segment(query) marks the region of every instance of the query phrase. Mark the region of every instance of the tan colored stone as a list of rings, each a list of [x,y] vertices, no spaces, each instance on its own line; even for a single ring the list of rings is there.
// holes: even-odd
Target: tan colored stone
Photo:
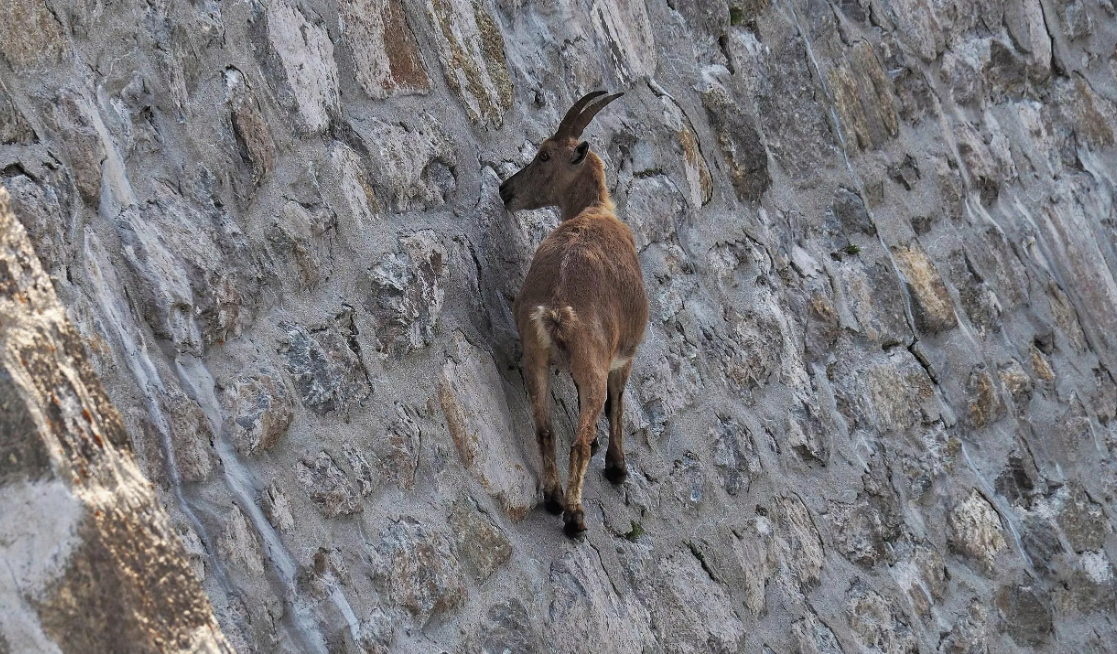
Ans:
[[[970,397],[968,408],[970,421],[974,427],[981,428],[1000,419],[1005,414],[1005,407],[997,391],[993,378],[983,368],[979,367],[972,372],[967,386]]]
[[[684,128],[677,132],[678,141],[683,149],[686,163],[686,173],[688,182],[691,188],[691,198],[699,200],[694,205],[703,206],[712,199],[713,187],[712,180],[704,157],[692,130]]]
[[[482,582],[489,578],[496,570],[509,561],[513,553],[512,545],[502,531],[466,497],[455,503],[447,521],[453,532],[454,547],[458,557],[477,581]]]
[[[503,38],[497,25],[482,3],[475,0],[427,0],[427,9],[435,29],[439,53],[448,85],[458,96],[472,121],[500,128],[505,112],[512,107],[512,86],[505,59]]]
[[[913,303],[912,308],[917,328],[922,332],[932,334],[952,329],[957,326],[957,318],[949,294],[940,276],[924,250],[916,243],[909,246],[893,248],[893,253],[897,264],[904,276],[911,292]]]
[[[0,0],[0,15],[3,19],[0,23],[0,53],[14,68],[23,69],[46,63],[56,63],[69,54],[69,44],[62,26],[45,0]]]
[[[951,510],[948,519],[951,530],[951,543],[954,549],[965,555],[989,565],[993,562],[997,554],[1006,544],[999,516],[994,508],[975,488],[966,499],[958,504]]]
[[[1045,355],[1037,348],[1033,346],[1031,349],[1031,359],[1032,367],[1037,377],[1045,382],[1050,383],[1054,381],[1055,375]]]
[[[693,124],[672,97],[665,94],[660,97],[663,110],[663,118],[666,127],[675,131],[678,144],[682,151],[688,190],[688,201],[692,209],[706,205],[713,197],[713,184],[706,160],[694,131]]]
[[[839,115],[844,128],[847,148],[864,150],[879,149],[884,143],[898,135],[899,125],[895,108],[896,100],[892,84],[884,70],[871,44],[866,41],[859,41],[850,49],[846,60],[842,65],[831,70],[830,81]]]
[[[1002,383],[1012,398],[1017,410],[1022,412],[1026,409],[1032,395],[1033,384],[1030,378],[1019,361],[1013,359],[999,369],[998,374]]]

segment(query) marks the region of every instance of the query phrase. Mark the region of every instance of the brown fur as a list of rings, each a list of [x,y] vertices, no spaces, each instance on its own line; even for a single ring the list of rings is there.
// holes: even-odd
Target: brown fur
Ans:
[[[524,379],[532,401],[535,427],[542,453],[545,505],[553,512],[563,509],[567,535],[577,535],[585,529],[582,501],[583,478],[588,465],[598,417],[607,405],[611,437],[606,457],[606,477],[618,484],[627,476],[623,448],[623,393],[637,348],[642,341],[649,313],[643,279],[631,230],[616,217],[606,184],[603,163],[597,155],[580,148],[575,137],[554,137],[544,142],[534,161],[502,185],[501,194],[509,210],[555,206],[561,210],[563,222],[540,244],[513,309],[523,348]],[[578,388],[580,411],[576,437],[571,449],[569,475],[565,497],[558,477],[550,418],[549,370],[553,363],[569,369]]]

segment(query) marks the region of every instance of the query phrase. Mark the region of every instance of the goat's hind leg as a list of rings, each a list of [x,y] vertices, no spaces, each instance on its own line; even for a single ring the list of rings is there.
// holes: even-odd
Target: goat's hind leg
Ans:
[[[623,446],[623,399],[625,387],[633,364],[630,362],[620,368],[610,371],[608,379],[608,397],[606,401],[606,412],[610,426],[610,435],[605,464],[604,475],[611,483],[619,485],[627,479],[627,470]]]
[[[591,458],[596,455],[600,448],[600,440],[596,433],[590,445]],[[609,398],[607,397],[605,403],[605,411],[606,416],[610,415]],[[579,404],[579,415],[581,411],[581,392],[578,388]],[[577,384],[575,381],[575,385],[577,389]]]
[[[563,512],[563,492],[556,465],[554,436],[550,418],[549,352],[537,347],[530,350],[525,349],[523,360],[525,382],[532,405],[535,433],[541,452],[544,501],[544,506],[548,512],[557,515]]]
[[[591,456],[591,443],[595,436],[597,423],[607,396],[607,378],[598,363],[587,357],[582,360],[580,365],[576,364],[573,373],[578,384],[580,413],[577,432],[571,451],[565,502],[564,523],[564,530],[567,535],[572,537],[580,535],[586,529],[582,504],[582,495],[584,478]]]

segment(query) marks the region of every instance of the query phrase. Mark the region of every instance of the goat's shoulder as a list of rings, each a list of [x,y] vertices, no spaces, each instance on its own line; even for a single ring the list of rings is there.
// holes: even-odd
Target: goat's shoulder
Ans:
[[[604,245],[615,241],[631,243],[634,248],[634,239],[631,231],[627,225],[619,219],[612,210],[601,207],[590,207],[574,217],[563,222],[554,232],[564,240],[575,240],[579,239]]]

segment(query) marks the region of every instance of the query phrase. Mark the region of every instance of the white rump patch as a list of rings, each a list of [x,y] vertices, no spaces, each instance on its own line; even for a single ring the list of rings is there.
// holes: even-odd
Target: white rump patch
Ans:
[[[541,346],[548,351],[553,345],[550,335],[545,326],[543,318],[547,308],[542,305],[537,305],[530,314],[530,319],[535,328],[536,334]]]

